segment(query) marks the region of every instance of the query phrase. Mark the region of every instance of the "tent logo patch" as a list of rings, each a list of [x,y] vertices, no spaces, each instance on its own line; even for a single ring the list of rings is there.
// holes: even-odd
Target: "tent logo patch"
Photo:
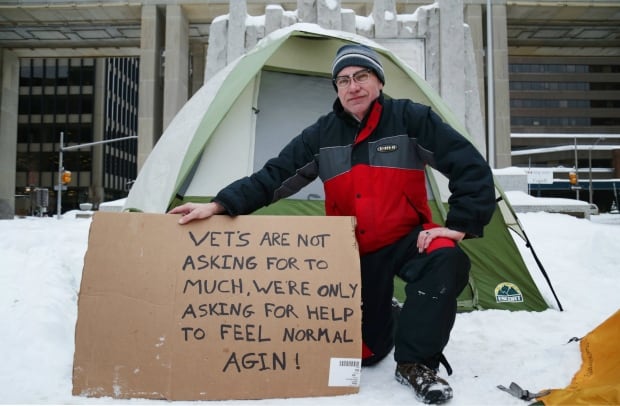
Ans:
[[[495,287],[495,295],[497,303],[520,303],[524,301],[522,293],[519,287],[513,283],[507,282],[502,282]]]

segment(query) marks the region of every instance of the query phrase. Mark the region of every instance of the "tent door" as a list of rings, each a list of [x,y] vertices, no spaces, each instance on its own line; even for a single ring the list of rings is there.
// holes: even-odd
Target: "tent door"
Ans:
[[[327,78],[269,71],[264,70],[261,74],[261,82],[259,87],[258,108],[255,137],[254,164],[254,171],[260,169],[267,160],[271,158],[306,127],[312,124],[321,116],[330,111],[336,96],[331,81]],[[322,182],[318,178],[291,198],[295,199],[312,200],[324,200],[324,194]]]

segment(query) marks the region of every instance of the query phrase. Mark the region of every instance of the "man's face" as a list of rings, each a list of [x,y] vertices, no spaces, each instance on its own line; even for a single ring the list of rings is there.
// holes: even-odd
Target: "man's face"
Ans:
[[[372,70],[368,73],[367,80],[363,81],[365,77],[364,73],[368,72],[368,69],[360,66],[348,66],[340,71],[337,76],[340,77],[349,77],[349,82],[348,86],[341,87],[337,87],[338,97],[345,110],[360,120],[362,120],[365,115],[368,111],[372,102],[378,97],[383,87],[384,86]],[[363,80],[357,81],[355,78],[360,78]]]

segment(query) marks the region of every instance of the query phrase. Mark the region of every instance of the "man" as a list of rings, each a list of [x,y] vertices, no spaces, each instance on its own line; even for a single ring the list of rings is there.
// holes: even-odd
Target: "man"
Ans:
[[[489,166],[471,143],[443,121],[428,107],[406,100],[393,100],[383,96],[384,70],[376,51],[361,45],[345,45],[338,50],[332,68],[333,84],[338,96],[331,112],[321,117],[312,125],[306,128],[260,170],[227,186],[208,204],[187,203],[173,209],[169,213],[182,214],[180,224],[218,214],[238,215],[246,214],[293,194],[319,176],[324,183],[326,215],[356,216],[356,233],[361,257],[363,365],[374,365],[395,349],[396,380],[413,388],[417,398],[426,403],[441,404],[452,397],[452,390],[447,382],[437,375],[441,362],[451,374],[451,369],[443,355],[456,315],[456,298],[467,283],[470,265],[468,257],[457,245],[464,238],[480,237],[494,210],[495,200],[493,180]],[[425,165],[430,165],[450,178],[450,206],[445,227],[433,225],[426,190]],[[397,313],[392,310],[393,279],[396,274],[406,282],[406,300]]]

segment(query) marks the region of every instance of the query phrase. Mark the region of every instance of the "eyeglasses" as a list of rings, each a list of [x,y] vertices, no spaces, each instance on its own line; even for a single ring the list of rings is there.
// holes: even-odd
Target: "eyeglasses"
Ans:
[[[333,79],[335,85],[339,88],[347,88],[350,84],[352,79],[357,83],[363,83],[367,82],[370,76],[371,69],[364,69],[354,73],[350,75],[344,76],[338,76]]]

